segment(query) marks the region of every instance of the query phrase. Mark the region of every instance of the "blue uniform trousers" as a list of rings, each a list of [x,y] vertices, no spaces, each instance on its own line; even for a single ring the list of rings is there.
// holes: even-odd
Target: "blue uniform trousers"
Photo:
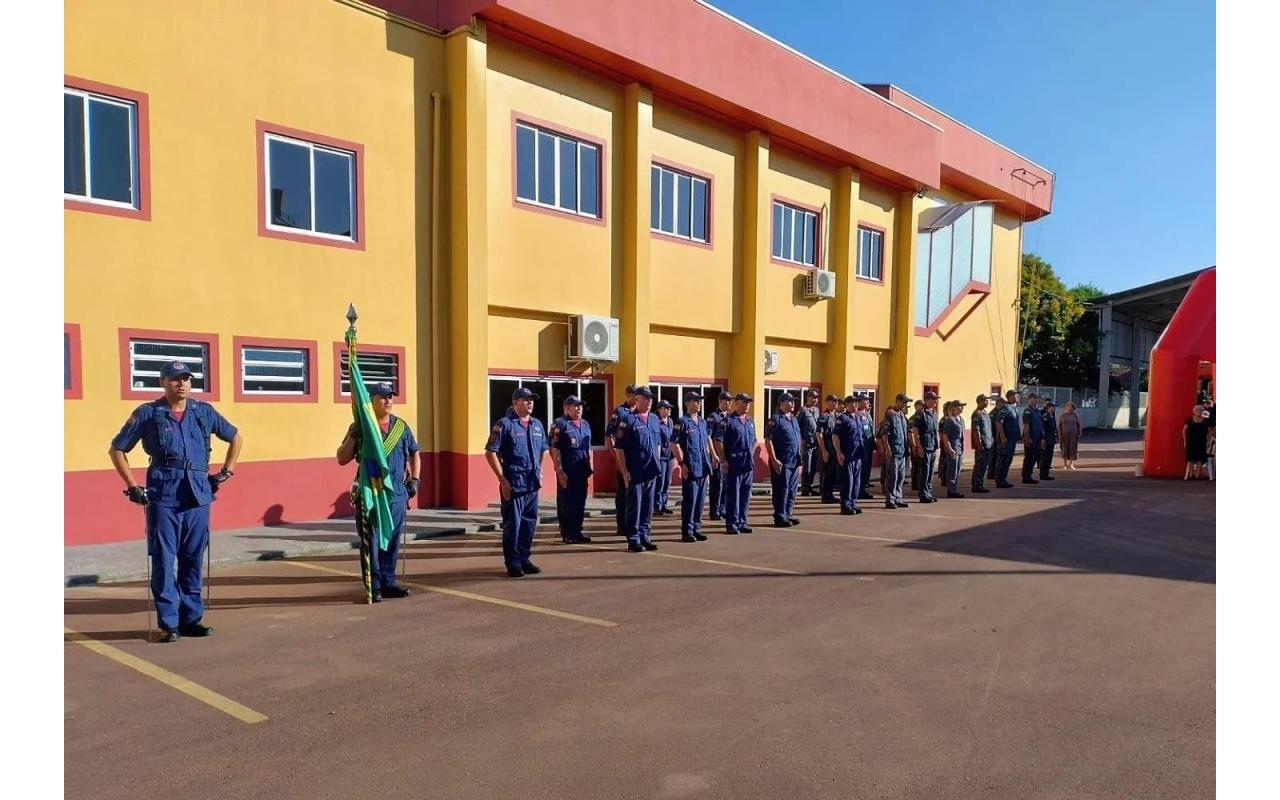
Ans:
[[[567,487],[561,487],[557,484],[557,515],[562,539],[570,542],[582,537],[589,477],[584,469],[566,469]]]
[[[802,489],[805,495],[813,495],[816,485],[820,488],[822,480],[822,466],[816,441],[812,443],[805,443],[802,448],[802,457],[801,461],[802,473]]]
[[[148,553],[151,558],[151,588],[161,628],[172,629],[198,622],[204,613],[202,594],[202,558],[208,542],[210,506],[163,506],[152,504],[146,508],[148,535]]]
[[[511,499],[502,502],[503,557],[507,567],[520,567],[529,562],[538,517],[539,501],[539,493],[537,489],[520,493],[513,493]]]
[[[949,494],[954,494],[959,493],[959,480],[961,472],[963,455],[962,451],[957,451],[955,457],[944,456],[946,465],[946,469],[944,473],[944,480]]]
[[[752,482],[752,472],[747,472],[738,475],[726,474],[724,491],[725,513],[726,530],[738,530],[747,525],[747,519]]]
[[[1016,451],[1017,444],[1017,440],[1009,440],[1000,455],[996,478],[998,484],[1009,482],[1009,474]]]
[[[984,478],[986,477],[995,453],[994,448],[980,448],[974,451],[974,461],[972,477],[972,488],[976,490],[984,487]]]
[[[800,474],[798,465],[788,465],[784,463],[780,471],[775,471],[771,468],[770,473],[772,492],[773,513],[775,521],[785,521],[792,518],[799,486]]]
[[[936,450],[925,450],[922,458],[918,459],[920,475],[919,494],[919,499],[932,499],[934,495],[932,486],[936,467]]]
[[[407,506],[407,499],[393,499],[390,504],[393,524],[393,529],[388,548],[384,550],[379,546],[376,558],[371,558],[371,584],[374,589],[396,585],[396,563],[400,547]],[[373,533],[373,542],[378,543],[379,535],[376,529]]]
[[[907,469],[906,454],[894,455],[886,462],[882,462],[882,469],[883,487],[885,495],[885,502],[897,504],[904,502],[903,490]]]
[[[654,510],[667,511],[670,486],[673,478],[674,460],[670,459],[660,459],[659,463],[662,471],[658,477],[655,487]]]
[[[681,530],[682,534],[690,535],[700,532],[702,528],[703,507],[707,491],[708,477],[705,475],[699,478],[690,477],[682,482]]]
[[[709,514],[714,519],[724,518],[726,505],[726,491],[727,473],[723,466],[712,467],[709,480]]]
[[[614,502],[615,502],[615,518],[617,533],[624,536],[627,535],[626,525],[627,511],[627,488],[626,490],[623,476],[621,472],[615,472],[616,486]]]
[[[627,517],[624,528],[630,544],[642,544],[650,541],[652,515],[657,482],[659,478],[655,477],[646,480],[634,481],[626,491],[627,496],[626,503]]]
[[[1039,474],[1041,479],[1049,478],[1052,467],[1053,453],[1057,442],[1045,441],[1042,445],[1039,461]]]
[[[864,454],[861,465],[860,491],[864,493],[869,493],[869,489],[871,477],[874,447],[874,440],[869,440],[864,445]]]
[[[861,479],[862,457],[846,458],[844,464],[840,469],[840,502],[842,511],[849,511],[857,508],[858,497],[861,491]]]
[[[821,497],[821,502],[835,502],[840,479],[839,478],[840,469],[832,449],[828,448],[828,459],[823,466],[823,475]]]
[[[1022,479],[1025,481],[1033,479],[1033,470],[1038,467],[1040,455],[1041,443],[1039,440],[1032,440],[1030,444],[1026,445],[1024,451],[1024,457],[1022,469]]]

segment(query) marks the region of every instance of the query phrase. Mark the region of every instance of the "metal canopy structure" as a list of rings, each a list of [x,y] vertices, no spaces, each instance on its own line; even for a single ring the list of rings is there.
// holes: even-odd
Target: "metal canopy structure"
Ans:
[[[1151,351],[1198,276],[1210,268],[1204,268],[1164,280],[1097,298],[1089,303],[1090,307],[1098,310],[1100,332],[1098,386],[1098,425],[1105,426],[1109,416],[1110,371],[1113,363],[1129,368],[1129,428],[1140,428],[1140,381],[1143,368],[1149,368]]]

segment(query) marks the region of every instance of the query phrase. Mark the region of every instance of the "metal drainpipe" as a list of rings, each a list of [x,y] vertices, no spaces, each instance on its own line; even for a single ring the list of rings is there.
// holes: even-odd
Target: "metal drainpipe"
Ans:
[[[431,218],[431,319],[430,324],[431,346],[431,441],[435,456],[432,472],[433,499],[437,506],[441,505],[441,474],[442,452],[440,433],[440,417],[441,397],[439,377],[440,373],[439,363],[440,359],[439,312],[440,231],[439,182],[441,143],[441,94],[432,91],[432,141],[430,186]]]

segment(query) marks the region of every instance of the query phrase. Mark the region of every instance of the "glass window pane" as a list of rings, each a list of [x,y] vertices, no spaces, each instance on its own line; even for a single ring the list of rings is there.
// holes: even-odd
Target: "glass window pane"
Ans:
[[[517,198],[536,200],[535,185],[535,147],[536,133],[533,129],[523,126],[517,126],[516,139]]]
[[[129,203],[133,203],[132,188],[132,146],[130,121],[131,109],[122,105],[89,99],[89,156],[90,186],[93,198]]]
[[[793,245],[792,247],[794,225],[793,212],[790,207],[783,206],[782,215],[782,226],[781,257],[794,261]]]
[[[268,140],[269,180],[269,222],[274,225],[311,230],[310,151],[305,146],[272,138]]]
[[[869,260],[869,231],[863,229],[859,229],[858,236],[858,257],[856,273],[857,277],[870,277]]]
[[[920,231],[917,235],[917,253],[914,295],[913,301],[914,307],[914,322],[917,327],[926,327],[928,323],[928,306],[930,249],[932,240],[930,233]]]
[[[537,201],[544,204],[555,205],[555,183],[556,179],[555,158],[556,149],[555,137],[539,130],[537,146]]]
[[[205,365],[206,361],[206,347],[203,343],[150,340],[132,340],[130,344],[131,358],[130,383],[134,389],[160,389],[160,370],[166,362],[180,360],[188,364],[193,373],[191,383],[192,391],[205,391],[206,387]]]
[[[394,390],[399,394],[400,390],[398,363],[398,355],[389,353],[357,352],[357,357],[361,375],[366,386],[381,382],[391,383]],[[342,394],[350,394],[350,373],[347,353],[343,351],[340,355],[340,390]]]
[[[991,283],[991,263],[993,220],[993,208],[987,204],[975,208],[973,212],[974,222],[973,273],[974,280],[984,283]]]
[[[972,270],[973,212],[969,211],[952,224],[953,236],[953,249],[950,273],[951,300],[955,299],[960,292],[969,282]]]
[[[562,139],[558,141],[559,153],[559,206],[567,210],[578,211],[578,175],[577,156],[578,148],[577,143],[571,140]]]
[[[580,144],[579,163],[580,177],[579,212],[589,215],[599,217],[601,208],[600,193],[601,187],[599,157],[599,148],[592,145]]]
[[[601,382],[582,381],[580,387],[580,396],[584,403],[584,417],[591,426],[593,434],[593,446],[603,446],[604,431],[610,411],[605,384]]]
[[[659,229],[661,202],[661,170],[656,166],[651,166],[651,185],[650,189],[651,197],[651,229]]]
[[[723,390],[720,385],[706,385],[702,387],[703,403],[702,408],[704,415],[718,408],[719,396]]]
[[[315,184],[316,231],[355,238],[353,191],[355,183],[355,161],[354,156],[316,149],[314,153],[315,161]]]
[[[308,391],[307,351],[300,349],[245,347],[242,351],[242,390],[249,393],[292,394],[304,394]]]
[[[695,179],[693,183],[692,230],[693,238],[702,241],[708,241],[708,212],[707,205],[709,184],[705,180]]]
[[[784,224],[784,209],[782,205],[775,202],[773,205],[772,242],[772,247],[771,252],[773,257],[780,258],[783,256],[783,249],[782,245]]]
[[[677,182],[678,206],[679,211],[676,221],[676,233],[681,236],[688,237],[691,232],[692,184],[691,176],[679,175]]]
[[[551,398],[550,415],[553,420],[564,413],[563,403],[569,397],[577,393],[578,383],[575,379],[567,381],[554,381],[551,385]]]
[[[876,280],[882,280],[883,276],[882,272],[883,250],[883,234],[877,231],[869,231],[869,269],[870,277]]]
[[[674,233],[675,229],[674,221],[675,205],[675,174],[664,169],[661,176],[662,202],[660,221],[660,229],[668,233]]]
[[[804,247],[802,260],[804,264],[815,265],[816,261],[815,249],[816,245],[815,241],[816,233],[816,215],[806,212],[804,215]]]
[[[928,318],[931,325],[950,303],[950,269],[952,245],[952,228],[947,226],[932,233],[933,238],[929,269],[930,279],[928,306]]]
[[[683,387],[675,385],[664,385],[659,390],[657,400],[667,400],[672,406],[673,415],[678,416],[682,407],[681,398]]]
[[[495,422],[504,416],[511,405],[511,395],[519,386],[519,382],[515,380],[501,379],[489,379],[489,415],[491,422]]]
[[[64,194],[86,195],[84,119],[84,98],[78,95],[64,93]]]

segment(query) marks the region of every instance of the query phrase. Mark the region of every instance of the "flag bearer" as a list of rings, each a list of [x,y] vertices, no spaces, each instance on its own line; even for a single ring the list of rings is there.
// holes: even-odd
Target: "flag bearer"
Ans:
[[[542,422],[532,415],[533,403],[540,396],[526,387],[519,387],[512,393],[512,407],[493,425],[486,449],[486,457],[492,471],[498,479],[502,501],[503,555],[509,577],[517,578],[540,573],[541,569],[531,562],[531,552],[538,516],[542,456],[548,449],[548,439]]]
[[[835,428],[834,444],[837,462],[839,467],[841,511],[841,515],[855,515],[863,513],[857,504],[861,488],[861,472],[863,461],[863,450],[866,440],[863,430],[863,418],[857,407],[857,401],[855,395],[850,395],[845,398],[846,410],[838,417]]]
[[[659,400],[656,405],[660,429],[660,474],[655,485],[654,514],[666,516],[672,513],[668,505],[669,491],[675,465],[671,448],[671,441],[673,433],[672,406],[668,400]]]
[[[634,393],[635,407],[629,415],[618,423],[615,435],[616,447],[615,454],[620,460],[620,466],[627,495],[626,503],[627,517],[624,526],[628,539],[628,549],[632,552],[653,551],[659,548],[650,538],[655,491],[660,472],[661,427],[656,413],[651,411],[653,396],[651,390],[643,386],[637,388]]]
[[[190,396],[192,371],[183,361],[171,361],[161,367],[162,397],[137,407],[111,443],[108,456],[126,486],[125,496],[145,509],[148,554],[151,559],[151,589],[162,634],[160,642],[174,642],[182,636],[204,637],[214,630],[202,624],[204,609],[202,597],[202,557],[208,542],[210,507],[219,486],[232,476],[242,448],[242,436],[213,406]],[[136,485],[126,456],[140,440],[150,460],[144,486]],[[210,434],[229,444],[222,468],[216,475],[209,475]]]
[[[794,507],[800,478],[799,473],[803,442],[799,420],[793,412],[795,398],[789,393],[783,393],[779,399],[777,413],[766,422],[765,447],[769,458],[774,522],[774,527],[790,527],[800,522],[794,515]]]
[[[702,395],[692,391],[685,394],[685,413],[674,425],[674,435],[672,444],[675,460],[679,463],[682,477],[681,533],[683,542],[705,541],[707,537],[701,533],[703,508],[707,489],[708,477],[712,469],[710,440],[706,423],[700,413]]]
[[[379,382],[368,387],[373,412],[382,436],[382,445],[388,466],[390,501],[393,527],[386,550],[379,545],[376,556],[370,558],[373,603],[385,598],[391,599],[407,597],[411,591],[397,584],[395,569],[408,502],[417,494],[420,484],[419,446],[410,427],[404,420],[391,414],[394,390],[389,382]],[[353,421],[337,453],[338,464],[346,465],[357,457],[361,447],[359,427]],[[378,543],[381,538],[375,530],[373,540]]]
[[[589,478],[593,473],[591,461],[592,431],[589,422],[583,418],[583,401],[574,394],[563,402],[563,415],[552,421],[550,452],[557,475],[557,515],[563,542],[571,544],[588,543],[592,540],[582,534]]]
[[[720,521],[724,516],[726,504],[725,486],[727,478],[727,467],[720,457],[714,446],[711,447],[712,468],[709,484],[709,518],[714,521]],[[706,420],[709,437],[713,437],[727,417],[731,407],[732,398],[727,391],[721,390],[718,395],[717,409],[710,411]]]
[[[733,535],[753,532],[747,524],[747,519],[754,467],[754,456],[756,444],[756,431],[750,408],[753,398],[747,393],[738,393],[734,398],[732,410],[719,425],[713,436],[714,446],[726,469],[725,510],[726,534]]]

